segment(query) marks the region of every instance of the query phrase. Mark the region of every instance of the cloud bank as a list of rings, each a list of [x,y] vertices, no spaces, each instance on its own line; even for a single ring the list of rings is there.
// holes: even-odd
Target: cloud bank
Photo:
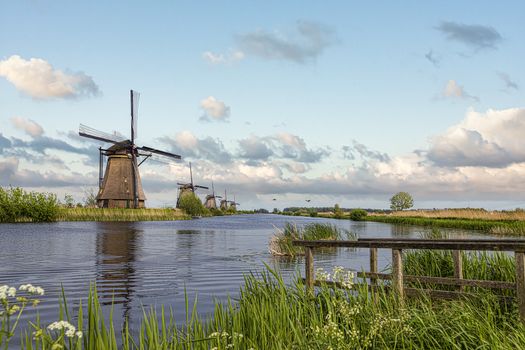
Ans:
[[[54,68],[51,64],[44,60],[39,58],[33,58],[26,60],[18,55],[14,55],[4,60],[0,61],[0,76],[5,78],[10,82],[20,91],[35,99],[44,99],[75,98],[94,96],[101,94],[99,88],[91,77],[82,72],[68,73]]]

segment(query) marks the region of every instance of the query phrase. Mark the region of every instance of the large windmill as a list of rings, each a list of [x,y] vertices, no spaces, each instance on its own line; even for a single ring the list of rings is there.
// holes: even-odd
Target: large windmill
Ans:
[[[194,185],[192,171],[191,162],[189,163],[190,175],[190,182],[188,183],[176,183],[179,187],[179,193],[178,195],[176,207],[179,208],[180,200],[185,196],[189,194],[194,194],[197,189],[209,189],[208,187],[199,185]]]
[[[212,193],[207,195],[206,197],[204,206],[208,209],[217,209],[217,206],[216,199],[220,199],[223,197],[219,196],[216,196],[215,194],[213,180],[212,183]]]
[[[81,124],[79,130],[79,135],[85,137],[113,145],[105,149],[99,147],[99,189],[97,197],[97,205],[100,207],[137,208],[141,208],[145,206],[145,197],[138,168],[146,160],[151,157],[161,160],[177,160],[182,158],[179,155],[145,146],[139,147],[134,143],[137,136],[138,104],[140,94],[132,90],[130,91],[131,111],[131,136],[129,140],[118,134],[109,134],[86,126]],[[105,173],[103,170],[104,160],[104,156],[108,158]],[[139,157],[143,157],[139,164],[138,160]]]

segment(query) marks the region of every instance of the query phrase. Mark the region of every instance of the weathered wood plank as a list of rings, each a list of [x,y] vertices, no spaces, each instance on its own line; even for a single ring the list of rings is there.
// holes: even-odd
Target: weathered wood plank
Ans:
[[[435,240],[428,240],[422,241],[417,239],[400,241],[401,240],[391,241],[378,239],[376,240],[352,241],[334,240],[324,240],[308,241],[294,240],[293,244],[299,246],[322,247],[343,247],[368,248],[408,249],[424,249],[447,250],[467,250],[502,251],[525,251],[525,242],[521,243],[516,241],[495,240],[483,242],[470,242],[469,240],[459,241]]]
[[[402,254],[402,250],[398,249],[392,249],[392,284],[393,292],[397,295],[398,299],[401,304],[403,303],[404,290],[403,281],[403,269]]]
[[[305,270],[306,286],[306,290],[309,292],[313,292],[314,282],[315,278],[314,271],[314,267],[313,248],[308,246],[304,247],[305,253]]]
[[[500,281],[482,280],[459,279],[447,277],[433,277],[427,276],[405,275],[404,274],[403,279],[408,282],[415,282],[448,285],[455,285],[486,288],[495,289],[516,289],[516,283]],[[382,273],[358,272],[357,276],[361,278],[375,278],[383,280],[389,280],[392,278],[391,274]]]
[[[515,252],[516,276],[516,294],[519,312],[520,318],[523,323],[525,323],[525,252]]]
[[[379,272],[378,271],[378,252],[377,248],[370,248],[370,272],[375,273]],[[377,283],[377,278],[373,276],[370,279],[370,284],[372,285],[376,285]]]
[[[454,264],[454,277],[459,280],[462,280],[463,278],[462,260],[462,256],[461,251],[457,250],[453,250],[455,251],[452,251],[452,255]],[[458,290],[460,291],[464,291],[464,286],[460,284],[459,283]]]

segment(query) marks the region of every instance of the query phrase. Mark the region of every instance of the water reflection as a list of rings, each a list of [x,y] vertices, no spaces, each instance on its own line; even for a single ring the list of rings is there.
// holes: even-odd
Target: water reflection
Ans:
[[[136,261],[138,248],[141,244],[142,230],[137,228],[137,223],[98,222],[96,225],[96,258],[97,276],[96,280],[98,293],[103,305],[114,304],[122,304],[123,317],[127,318],[130,312],[133,299],[133,295],[136,287]]]

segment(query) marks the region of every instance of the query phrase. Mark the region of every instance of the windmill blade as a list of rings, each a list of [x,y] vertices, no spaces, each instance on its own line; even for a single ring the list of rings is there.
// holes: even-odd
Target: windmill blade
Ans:
[[[131,107],[131,134],[132,140],[135,140],[138,136],[137,130],[138,114],[138,109],[139,103],[140,93],[137,92],[133,90],[130,91]]]
[[[198,185],[193,186],[196,188],[206,189],[209,189],[209,187]]]
[[[181,157],[180,155],[174,154],[169,152],[163,151],[149,147],[145,146],[144,146],[137,148],[140,150],[157,154],[162,156],[179,160]]]
[[[111,134],[103,132],[82,124],[80,124],[79,131],[79,135],[84,137],[93,139],[104,142],[111,143],[119,143],[127,140],[126,138],[120,135],[115,134]]]

